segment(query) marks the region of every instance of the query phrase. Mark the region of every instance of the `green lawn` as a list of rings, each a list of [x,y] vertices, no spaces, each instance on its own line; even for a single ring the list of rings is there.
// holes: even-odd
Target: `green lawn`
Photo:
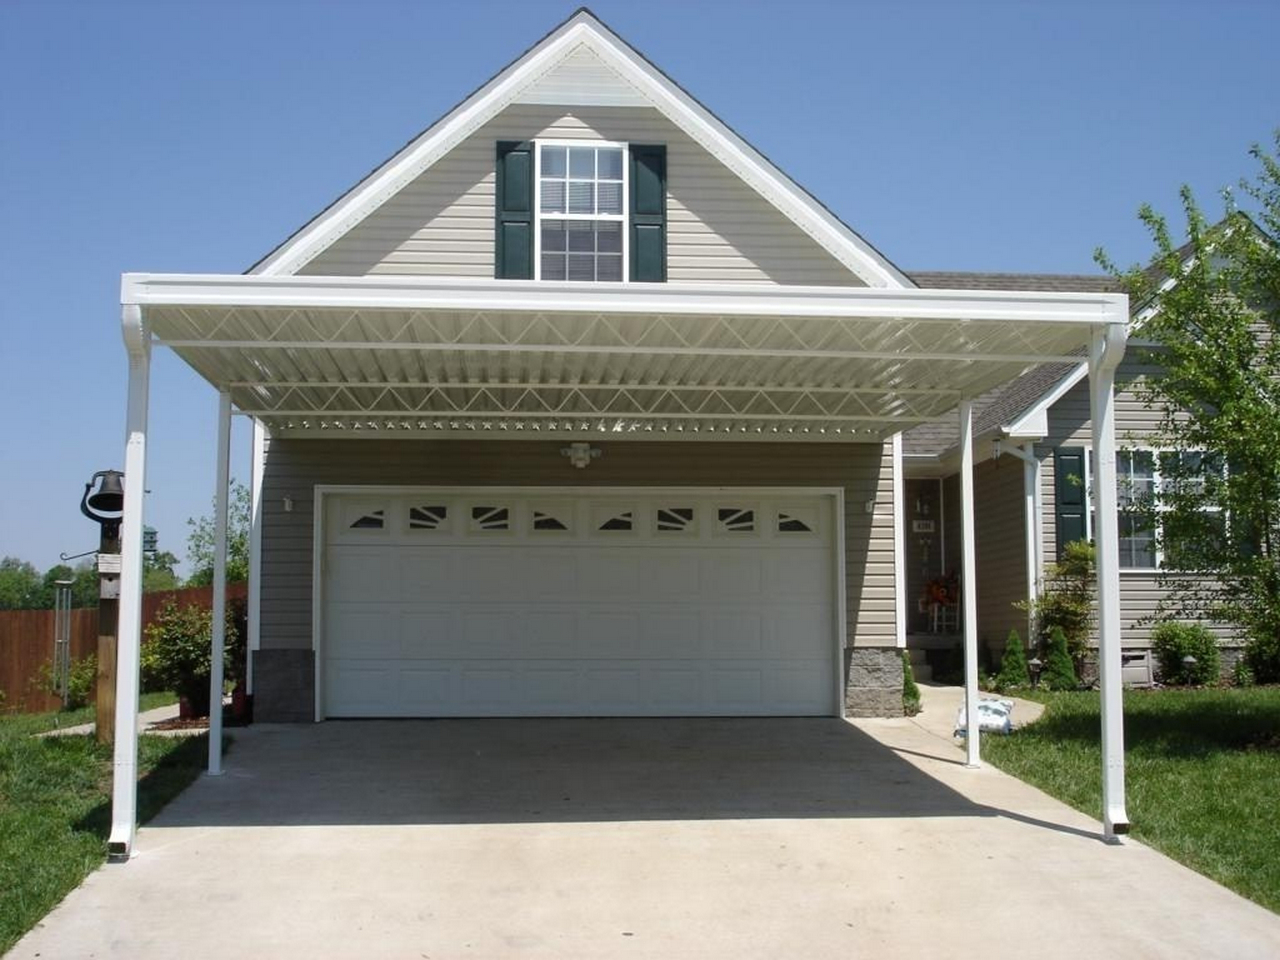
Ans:
[[[1274,911],[1280,912],[1280,686],[1243,689],[1177,690],[1132,690],[1124,694],[1128,811],[1135,838]],[[1087,814],[1101,818],[1100,700],[1096,693],[1060,693],[1035,697],[1048,704],[1044,718],[1008,737],[984,737],[981,752],[996,766],[1040,788]]]
[[[92,708],[67,713],[0,716],[0,954],[4,953],[87,875],[106,859],[106,838],[109,831],[111,759],[110,750],[98,747],[90,735],[38,738],[31,734],[93,720]],[[207,757],[207,737],[178,738],[140,737],[139,821],[147,821],[200,774]],[[170,694],[148,694],[141,699],[144,710],[172,702]]]

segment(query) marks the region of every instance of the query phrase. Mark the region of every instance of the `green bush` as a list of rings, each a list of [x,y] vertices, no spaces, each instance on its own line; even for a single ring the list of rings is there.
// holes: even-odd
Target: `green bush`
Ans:
[[[1028,663],[1025,648],[1018,632],[1014,629],[1008,636],[999,674],[994,679],[993,687],[998,693],[1027,686],[1029,681]]]
[[[1096,556],[1094,546],[1087,541],[1080,540],[1066,544],[1060,561],[1047,567],[1044,588],[1040,597],[1033,602],[1023,601],[1013,605],[1034,614],[1038,643],[1040,649],[1048,649],[1054,629],[1060,629],[1063,633],[1071,656],[1078,661],[1086,654],[1093,625],[1096,590]]]
[[[1182,623],[1169,620],[1158,623],[1151,632],[1152,650],[1158,664],[1162,680],[1168,684],[1202,685],[1217,683],[1220,673],[1220,655],[1215,639],[1207,629],[1199,624]],[[1182,660],[1188,656],[1194,657],[1196,662],[1188,667]]]
[[[210,703],[212,610],[195,605],[178,606],[171,599],[162,607],[153,623],[148,626],[141,652],[142,682],[144,690],[168,690],[187,700],[196,716],[207,715]],[[240,670],[232,665],[243,661],[244,652],[234,610],[227,609],[223,668],[229,680],[234,678]]]
[[[68,674],[68,691],[65,709],[72,710],[81,708],[93,701],[97,683],[97,660],[95,654],[89,654],[84,657],[71,662]],[[52,662],[46,662],[38,674],[38,680],[32,683],[51,694],[60,695]]]
[[[1075,690],[1079,688],[1079,682],[1074,663],[1069,651],[1066,637],[1061,627],[1055,627],[1050,635],[1044,657],[1045,661],[1040,683],[1048,689],[1056,691]]]
[[[1264,684],[1280,683],[1280,635],[1265,636],[1259,635],[1250,639],[1245,647],[1244,661],[1256,682]]]
[[[919,713],[921,709],[921,697],[919,689],[915,681],[908,651],[903,650],[901,654],[903,666],[903,684],[902,695],[904,714],[908,716],[913,716]]]

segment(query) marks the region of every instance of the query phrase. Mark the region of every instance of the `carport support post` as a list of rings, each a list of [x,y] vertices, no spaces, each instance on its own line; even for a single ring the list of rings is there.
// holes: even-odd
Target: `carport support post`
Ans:
[[[111,860],[125,860],[132,854],[136,823],[138,719],[143,559],[142,539],[143,533],[150,348],[138,305],[126,304],[122,306],[122,327],[129,360],[121,568],[116,663],[115,737],[113,755],[112,812],[108,849]]]
[[[980,765],[980,734],[978,718],[978,674],[975,536],[973,468],[973,433],[972,400],[964,399],[959,405],[961,468],[961,599],[965,662],[966,765],[973,768]]]
[[[1103,815],[1105,838],[1114,842],[1130,828],[1125,807],[1125,784],[1119,574],[1114,399],[1114,374],[1125,350],[1125,325],[1115,323],[1093,335],[1089,360],[1090,396],[1093,450],[1093,484],[1098,601],[1099,677],[1101,692]]]
[[[212,638],[210,688],[208,757],[208,774],[215,776],[222,774],[222,713],[226,611],[226,560],[231,408],[230,393],[224,388],[219,394],[215,504],[214,560],[212,604]]]

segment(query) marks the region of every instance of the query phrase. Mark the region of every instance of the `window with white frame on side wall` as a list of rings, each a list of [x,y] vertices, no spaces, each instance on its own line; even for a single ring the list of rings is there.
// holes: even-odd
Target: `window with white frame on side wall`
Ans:
[[[1166,525],[1160,539],[1144,505],[1154,503],[1157,517],[1164,513],[1160,495],[1176,490],[1202,491],[1209,478],[1224,476],[1224,466],[1221,458],[1198,451],[1172,451],[1147,448],[1117,449],[1117,514],[1121,570],[1155,570],[1166,566],[1166,561],[1178,548],[1178,531]],[[1091,451],[1084,449],[1082,457],[1089,508],[1084,514],[1086,539],[1093,540],[1096,522],[1093,491],[1093,468]],[[1205,522],[1226,535],[1226,517],[1220,508],[1205,505],[1200,511]]]

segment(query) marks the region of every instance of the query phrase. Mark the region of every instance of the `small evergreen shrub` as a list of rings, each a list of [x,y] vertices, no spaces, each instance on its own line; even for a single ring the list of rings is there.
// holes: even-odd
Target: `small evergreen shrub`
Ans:
[[[1081,540],[1066,544],[1060,562],[1047,565],[1043,592],[1037,600],[1014,603],[1015,607],[1032,612],[1035,620],[1038,644],[1042,649],[1050,646],[1053,630],[1060,629],[1065,637],[1070,655],[1079,661],[1087,653],[1094,624],[1094,607],[1096,595],[1096,555],[1094,546],[1090,542]]]
[[[1076,690],[1079,686],[1079,680],[1072,657],[1069,652],[1067,639],[1061,627],[1055,627],[1050,635],[1044,656],[1044,666],[1041,676],[1041,685],[1053,691]]]
[[[1029,681],[1028,663],[1024,646],[1018,632],[1014,629],[1008,636],[999,674],[995,678],[993,686],[998,693],[1027,686]]]
[[[1152,650],[1159,666],[1164,683],[1190,685],[1204,685],[1218,682],[1220,673],[1220,656],[1215,639],[1206,628],[1199,624],[1190,624],[1167,620],[1157,624],[1151,632]],[[1187,655],[1194,657],[1196,662],[1188,666],[1182,662]]]
[[[1244,662],[1256,682],[1262,684],[1280,683],[1280,635],[1265,636],[1257,635],[1250,639],[1245,647]]]
[[[919,713],[921,709],[921,697],[919,689],[915,681],[908,651],[903,650],[901,654],[903,666],[903,686],[902,695],[904,714],[908,716],[913,716]]]

